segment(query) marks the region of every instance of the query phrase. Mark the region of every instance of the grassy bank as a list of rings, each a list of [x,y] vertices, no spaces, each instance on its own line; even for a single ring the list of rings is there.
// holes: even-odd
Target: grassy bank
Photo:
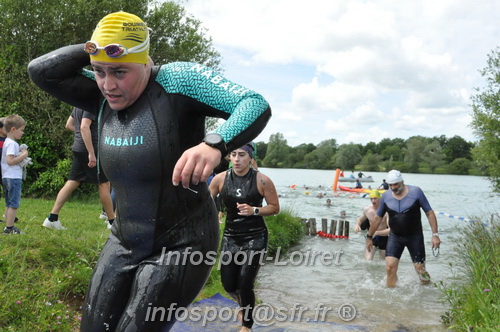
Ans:
[[[452,269],[457,276],[457,282],[447,285],[442,283],[438,285],[445,295],[445,297],[451,308],[442,318],[444,324],[454,331],[497,331],[500,326],[500,232],[498,222],[493,222],[490,227],[484,227],[479,223],[470,224],[466,229],[462,230],[457,242],[455,250],[459,253],[459,261],[452,265]]]
[[[23,198],[18,215],[20,220],[16,225],[25,233],[21,235],[0,235],[0,331],[69,331],[78,330],[81,317],[81,307],[92,271],[109,233],[103,221],[99,219],[100,207],[97,199],[90,201],[67,202],[59,216],[67,231],[54,231],[40,226],[50,211],[53,201]],[[282,246],[282,252],[292,244],[300,239],[302,229],[299,221],[287,211],[267,220],[270,234],[270,251],[278,246]],[[208,297],[218,292],[223,292],[220,282],[220,270],[214,268],[205,288],[199,298]]]

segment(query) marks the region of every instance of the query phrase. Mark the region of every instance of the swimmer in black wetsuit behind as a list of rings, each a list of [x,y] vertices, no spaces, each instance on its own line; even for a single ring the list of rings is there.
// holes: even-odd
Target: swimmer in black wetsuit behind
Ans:
[[[253,324],[253,308],[255,304],[254,284],[260,265],[264,261],[265,251],[267,247],[268,233],[263,217],[279,213],[279,199],[274,185],[270,178],[250,167],[253,156],[253,146],[249,143],[230,153],[230,158],[233,168],[215,176],[210,185],[210,190],[212,197],[216,197],[219,192],[227,210],[227,214],[221,249],[221,278],[224,288],[233,299],[235,299],[241,308],[242,332],[250,330]],[[266,206],[262,207],[263,198],[266,202]],[[235,257],[246,257],[243,260]]]
[[[98,115],[99,131],[99,163],[115,189],[117,200],[117,216],[94,271],[83,308],[81,331],[169,331],[175,322],[175,314],[152,317],[148,313],[152,307],[166,310],[188,306],[202,288],[207,279],[213,264],[205,263],[195,264],[191,258],[180,264],[175,259],[164,262],[161,255],[193,253],[206,255],[216,250],[219,238],[219,227],[217,213],[206,182],[223,155],[257,136],[263,130],[271,115],[269,105],[261,95],[231,82],[205,66],[192,63],[179,62],[153,67],[149,61],[149,29],[138,16],[123,12],[106,15],[98,24],[90,41],[85,44],[64,47],[31,61],[28,68],[31,79],[44,90],[65,102]],[[205,136],[205,116],[224,118],[225,122],[212,133]],[[90,64],[93,71],[83,69]]]
[[[384,193],[380,202],[380,206],[367,234],[366,247],[369,251],[373,250],[372,236],[378,228],[383,216],[387,212],[389,215],[389,225],[391,229],[387,243],[386,250],[386,261],[387,283],[387,287],[395,287],[397,280],[397,272],[400,259],[405,247],[407,247],[413,262],[415,269],[419,276],[422,284],[430,284],[430,276],[425,267],[425,249],[420,210],[422,208],[427,216],[432,232],[432,248],[439,248],[440,244],[437,221],[435,214],[422,190],[416,186],[405,185],[401,173],[396,170],[391,170],[388,174],[387,181],[391,190]]]

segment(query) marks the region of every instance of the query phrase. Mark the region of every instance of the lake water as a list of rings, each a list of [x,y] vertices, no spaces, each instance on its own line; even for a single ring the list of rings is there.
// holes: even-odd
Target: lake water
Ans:
[[[275,184],[280,195],[281,208],[292,210],[294,215],[304,218],[316,218],[319,231],[321,227],[320,218],[338,219],[341,211],[345,211],[350,222],[350,239],[334,240],[316,236],[305,236],[300,244],[290,250],[294,257],[282,255],[280,265],[270,262],[261,268],[258,276],[257,297],[264,303],[288,311],[288,321],[275,321],[269,326],[257,325],[254,330],[271,331],[338,331],[349,330],[404,331],[446,331],[439,321],[448,308],[441,291],[432,285],[424,286],[420,285],[406,249],[401,259],[398,274],[399,280],[396,288],[388,289],[385,285],[385,261],[377,255],[372,263],[365,261],[363,255],[365,240],[365,232],[356,234],[352,231],[356,219],[370,200],[357,195],[335,192],[331,190],[335,171],[291,169],[278,169],[260,168],[261,172],[269,176]],[[438,214],[439,233],[442,242],[439,255],[433,256],[430,245],[431,231],[424,213],[422,218],[427,254],[426,265],[434,283],[441,281],[447,284],[460,277],[449,265],[457,262],[456,243],[459,229],[466,227],[468,222],[457,218],[478,219],[489,222],[493,214],[500,212],[500,200],[491,194],[489,183],[484,177],[447,175],[403,174],[405,183],[416,185],[422,188],[434,210],[444,214]],[[335,261],[324,264],[318,259],[313,262],[306,257],[313,252],[322,255],[333,253]],[[356,310],[355,318],[348,321],[341,319],[339,312],[347,306]],[[376,182],[362,185],[377,188],[387,173],[370,172]],[[296,310],[293,318],[290,314],[293,308],[303,308],[303,313],[300,318]],[[326,207],[326,197],[332,200],[332,207]],[[323,199],[316,196],[319,192],[327,194]],[[291,189],[291,185],[296,185],[295,190]],[[348,186],[353,184],[339,183]]]

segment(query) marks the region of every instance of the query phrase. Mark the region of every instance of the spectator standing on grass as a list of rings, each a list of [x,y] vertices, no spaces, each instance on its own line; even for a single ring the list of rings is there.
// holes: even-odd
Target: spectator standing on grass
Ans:
[[[102,171],[98,173],[96,153],[95,147],[97,147],[97,124],[95,121],[95,115],[84,111],[78,108],[74,108],[66,123],[66,129],[70,130],[74,132],[74,137],[72,149],[73,159],[69,177],[65,184],[59,191],[53,206],[49,215],[43,222],[43,226],[51,229],[62,230],[67,229],[61,225],[59,218],[59,214],[62,208],[74,191],[79,187],[81,182],[98,184],[100,200],[108,216],[109,225],[112,225],[114,218],[113,206],[110,194],[110,185],[108,180]]]
[[[3,118],[0,118],[0,159],[1,157],[5,140],[7,136],[7,134],[5,130],[4,123],[5,117],[1,117]],[[1,192],[5,192],[5,190],[3,188],[3,183],[0,188]],[[2,178],[1,174],[1,166],[0,169],[0,179]],[[5,214],[4,212],[3,218],[5,218]],[[4,220],[0,220],[0,222],[4,222]],[[0,196],[1,198],[1,194]]]
[[[20,150],[20,147],[17,141],[23,136],[26,125],[26,121],[18,115],[11,115],[5,118],[4,123],[5,130],[7,134],[2,151],[1,163],[2,175],[2,182],[5,192],[5,197],[6,209],[5,218],[6,226],[3,232],[6,234],[21,234],[21,232],[14,224],[21,199],[23,171],[22,166],[29,154],[27,149]]]

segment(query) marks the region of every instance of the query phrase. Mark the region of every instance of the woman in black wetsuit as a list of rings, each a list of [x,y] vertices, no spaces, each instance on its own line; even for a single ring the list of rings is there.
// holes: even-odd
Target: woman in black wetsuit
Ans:
[[[222,241],[221,256],[221,277],[223,286],[230,296],[237,301],[241,311],[242,327],[240,332],[250,331],[253,324],[252,314],[255,303],[254,284],[260,265],[264,261],[265,251],[267,247],[268,233],[263,217],[279,213],[279,199],[274,185],[270,178],[250,167],[253,157],[253,143],[249,143],[230,153],[230,160],[232,164],[232,168],[215,176],[210,185],[210,191],[213,198],[220,194],[227,211],[226,222]],[[266,202],[266,206],[262,206],[263,198]]]
[[[223,156],[229,151],[256,137],[264,128],[271,115],[269,106],[262,96],[230,81],[203,65],[184,62],[177,62],[153,67],[149,61],[149,29],[138,16],[123,12],[106,15],[98,24],[90,40],[85,44],[67,46],[30,61],[28,68],[31,79],[41,88],[64,102],[98,115],[99,133],[99,151],[98,162],[115,189],[117,201],[117,216],[94,271],[83,308],[81,331],[169,331],[175,322],[175,314],[169,310],[188,306],[203,287],[213,266],[208,263],[193,263],[194,259],[188,259],[179,264],[176,260],[163,261],[162,257],[183,255],[187,253],[206,255],[217,250],[219,227],[216,208],[210,195],[206,181]],[[225,122],[212,133],[205,135],[205,116],[224,118]],[[162,310],[168,314],[152,316],[150,312]],[[84,69],[91,64],[92,70]]]

